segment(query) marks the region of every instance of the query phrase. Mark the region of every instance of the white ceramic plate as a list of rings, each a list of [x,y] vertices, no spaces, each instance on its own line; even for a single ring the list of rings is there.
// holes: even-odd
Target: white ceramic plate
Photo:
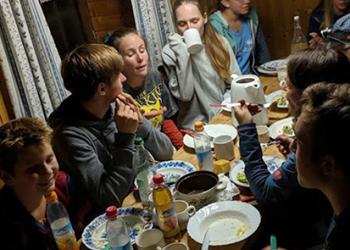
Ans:
[[[231,244],[242,241],[254,233],[260,224],[261,218],[260,214],[257,209],[250,204],[238,201],[223,201],[210,204],[197,211],[195,215],[190,218],[187,229],[190,237],[200,244],[203,242],[204,234],[208,230],[209,237],[211,246],[218,246]]]
[[[220,124],[211,124],[207,125],[204,125],[204,129],[207,133],[210,136],[214,138],[220,135],[228,135],[232,137],[234,140],[237,136],[237,131],[232,125]],[[186,134],[183,139],[184,145],[190,148],[194,148],[194,144],[193,137],[187,134]],[[213,149],[213,143],[211,146],[212,146]]]
[[[287,64],[287,60],[285,59],[277,59],[279,60],[275,60],[267,62],[259,66],[257,69],[259,73],[270,75],[277,75],[277,67],[283,66]]]
[[[269,134],[272,139],[274,139],[279,135],[285,134],[283,133],[283,129],[286,125],[287,126],[291,128],[292,128],[293,122],[293,117],[290,117],[283,119],[276,122],[272,124],[269,128]],[[293,134],[288,135],[288,136],[293,137],[294,135],[294,131]]]
[[[243,173],[244,175],[244,170],[245,166],[244,162],[242,160],[238,160],[236,164],[232,169],[229,174],[230,179],[234,184],[245,187],[249,188],[250,186],[249,184],[245,183],[242,182],[237,179],[237,174],[239,173]],[[263,156],[263,159],[267,166],[268,171],[272,174],[275,171],[280,167],[285,160],[277,157],[269,156]]]
[[[278,90],[276,91],[275,91],[266,96],[266,100],[268,103],[272,103],[276,101],[277,101],[278,98],[283,95],[285,96],[285,94],[283,90]],[[288,108],[288,100],[285,105],[281,105],[277,103],[276,107],[283,109]]]
[[[82,240],[85,246],[90,249],[95,250],[99,250],[108,249],[108,243],[106,237],[106,233],[105,229],[107,218],[105,214],[102,214],[89,223],[85,228],[82,234]],[[140,208],[134,208],[131,207],[127,208],[118,208],[118,216],[122,216],[129,229],[129,236],[133,245],[136,238],[141,231],[152,228],[154,226],[152,221],[147,222],[145,218],[146,214],[146,211]]]

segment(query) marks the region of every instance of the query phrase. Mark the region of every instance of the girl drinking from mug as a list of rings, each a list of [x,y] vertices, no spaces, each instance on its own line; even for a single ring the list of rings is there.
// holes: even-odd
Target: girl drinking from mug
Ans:
[[[215,103],[222,103],[225,91],[231,80],[230,77],[231,73],[241,74],[234,55],[227,41],[222,37],[217,35],[208,21],[207,14],[202,8],[197,0],[176,0],[173,7],[177,29],[180,34],[174,34],[169,37],[169,43],[163,49],[162,55],[164,64],[164,68],[169,80],[169,87],[171,92],[178,100],[179,107],[178,126],[188,129],[193,129],[194,121],[200,121],[207,122],[220,111],[218,108],[211,108],[208,104]],[[181,35],[190,28],[196,29],[199,33],[204,47],[198,52],[193,54],[188,53],[187,47]]]
[[[143,37],[133,28],[120,28],[105,38],[105,43],[113,47],[122,55],[124,62],[124,67],[122,72],[126,78],[126,83],[123,87],[125,92],[129,93],[138,103],[144,115],[155,127],[160,128],[162,132],[166,134],[177,149],[183,145],[183,140],[182,135],[171,118],[177,113],[178,108],[166,85],[164,84],[159,72],[149,72],[148,63],[148,59],[149,57]]]

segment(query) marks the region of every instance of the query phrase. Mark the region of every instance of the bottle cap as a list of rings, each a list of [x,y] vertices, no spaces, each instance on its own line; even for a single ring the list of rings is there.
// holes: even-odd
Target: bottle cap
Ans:
[[[297,20],[295,21],[299,20],[299,16],[294,16],[294,20]]]
[[[58,199],[57,195],[55,191],[53,191],[47,196],[46,197],[47,201],[50,203],[52,203],[58,200]]]
[[[153,176],[153,180],[154,184],[160,184],[164,182],[164,180],[163,175],[159,174],[157,174]]]
[[[203,128],[203,123],[201,121],[197,121],[197,123],[196,121],[194,125],[195,131],[201,131],[205,128]]]
[[[143,143],[143,139],[140,137],[136,137],[135,140],[135,145],[142,145]]]
[[[110,206],[106,208],[105,212],[108,219],[113,219],[117,217],[118,213],[117,207],[115,206]]]

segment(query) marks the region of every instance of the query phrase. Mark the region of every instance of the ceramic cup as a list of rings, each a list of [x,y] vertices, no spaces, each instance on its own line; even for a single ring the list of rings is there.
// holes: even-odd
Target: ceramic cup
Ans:
[[[263,125],[258,125],[256,126],[259,140],[260,143],[268,143],[269,141],[269,131],[267,126]]]
[[[231,136],[227,135],[221,135],[216,137],[215,137],[213,141],[214,146],[215,158],[218,159],[230,160],[234,159],[233,139]]]
[[[227,182],[225,186],[222,180],[219,180],[219,178],[214,172],[204,170],[194,171],[196,172],[189,173],[183,176],[176,182],[175,187],[175,198],[178,200],[183,200],[194,206],[197,210],[210,203],[215,202],[217,198],[216,193],[226,188]]]
[[[189,249],[184,243],[178,242],[174,242],[176,243],[172,243],[167,245],[163,248],[158,247],[158,249],[156,250],[189,250]]]
[[[159,246],[160,248],[165,246],[164,236],[162,232],[158,229],[150,229],[143,231],[137,236],[136,241],[137,249],[140,250],[157,250]]]
[[[174,204],[176,212],[176,215],[181,232],[187,229],[187,225],[190,217],[194,215],[196,211],[196,209],[193,205],[189,205],[186,201],[180,200],[174,200]],[[152,220],[154,224],[154,225],[158,226],[158,220],[157,213],[155,208],[153,208]]]
[[[195,54],[199,52],[203,47],[201,37],[198,30],[194,28],[189,28],[191,29],[187,29],[183,34],[184,40],[187,46],[188,52],[191,54]]]
[[[180,227],[181,231],[186,230],[189,218],[195,214],[196,210],[196,209],[193,205],[189,205],[186,201],[180,200],[175,200],[174,203],[176,212],[176,216]]]

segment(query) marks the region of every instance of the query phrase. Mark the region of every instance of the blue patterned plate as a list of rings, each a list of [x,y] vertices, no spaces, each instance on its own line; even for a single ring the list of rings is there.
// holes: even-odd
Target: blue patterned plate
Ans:
[[[188,173],[194,172],[196,170],[194,166],[188,162],[173,160],[170,161],[167,161],[161,162],[156,165],[156,171],[164,176],[165,183],[169,186],[170,186],[174,185],[177,180],[182,176]]]
[[[106,250],[110,249],[106,237],[105,227],[107,220],[106,214],[102,214],[94,219],[88,226],[86,226],[82,234],[82,240],[85,246],[90,249],[95,250]],[[147,214],[145,210],[138,208],[129,207],[127,208],[118,208],[118,216],[122,216],[129,229],[129,236],[133,245],[139,232],[153,227],[153,222],[151,221],[147,222],[145,218]]]
[[[270,75],[276,75],[277,73],[277,68],[281,66],[283,66],[287,64],[287,60],[285,59],[277,59],[279,60],[275,60],[267,62],[259,66],[258,67],[257,69],[259,73]]]

